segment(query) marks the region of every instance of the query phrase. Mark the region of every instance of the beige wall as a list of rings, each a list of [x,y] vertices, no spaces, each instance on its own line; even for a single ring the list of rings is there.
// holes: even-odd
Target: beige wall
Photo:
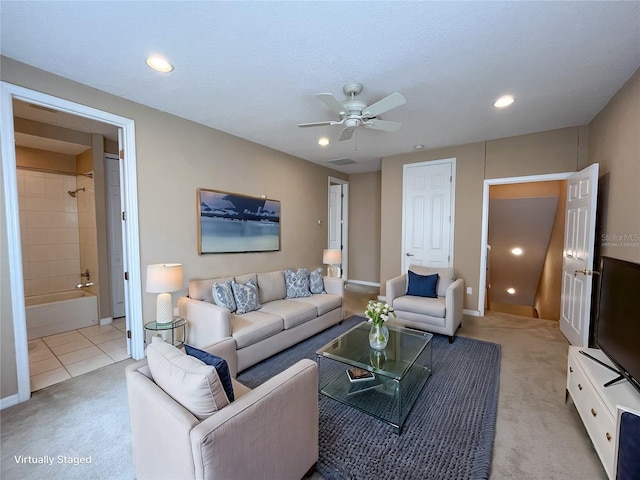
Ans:
[[[351,175],[349,177],[349,257],[349,280],[361,281],[373,283],[379,283],[380,273],[380,232],[381,228],[380,201],[381,171]]]
[[[402,171],[405,164],[456,157],[456,179],[454,241],[454,268],[458,276],[464,278],[466,286],[472,287],[472,295],[465,295],[465,309],[478,310],[478,287],[479,281],[483,185],[484,179],[514,177],[577,171],[581,149],[579,145],[581,128],[568,128],[453,147],[383,158],[382,163],[382,220],[385,227],[381,229],[381,293],[384,294],[386,280],[401,273],[401,258],[402,219],[399,214],[402,210]]]
[[[600,254],[640,263],[640,82],[640,68],[627,82],[590,124],[588,164],[600,163],[599,203],[601,236],[597,240],[602,248]]]
[[[2,57],[1,80],[135,120],[138,187],[140,247],[142,281],[143,317],[134,321],[149,321],[155,313],[155,295],[144,293],[146,265],[152,263],[178,262],[184,265],[185,286],[189,279],[294,267],[322,267],[322,250],[326,247],[327,229],[327,177],[332,176],[347,180],[347,176],[338,172],[159,111],[85,86]],[[282,219],[281,252],[216,255],[197,255],[197,219],[196,190],[201,187],[251,195],[264,195],[282,202]],[[2,301],[3,397],[16,393],[15,382],[5,384],[5,373],[15,376],[15,358],[4,363],[5,355],[12,348],[12,314],[4,314],[6,302]],[[2,300],[10,294],[10,282],[2,282]]]

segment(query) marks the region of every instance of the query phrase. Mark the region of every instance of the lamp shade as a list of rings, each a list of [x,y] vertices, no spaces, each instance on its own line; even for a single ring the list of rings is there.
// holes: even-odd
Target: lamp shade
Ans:
[[[337,249],[325,249],[323,252],[323,263],[329,265],[337,265],[342,263],[341,250]]]
[[[151,264],[147,266],[147,275],[146,292],[151,293],[161,293],[174,292],[183,289],[182,264]]]

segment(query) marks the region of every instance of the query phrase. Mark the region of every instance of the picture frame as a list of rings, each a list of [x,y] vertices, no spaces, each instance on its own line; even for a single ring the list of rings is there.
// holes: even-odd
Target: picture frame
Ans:
[[[198,230],[198,254],[235,253],[266,252],[279,251],[281,233],[280,222],[281,202],[277,200],[202,188],[197,188]]]

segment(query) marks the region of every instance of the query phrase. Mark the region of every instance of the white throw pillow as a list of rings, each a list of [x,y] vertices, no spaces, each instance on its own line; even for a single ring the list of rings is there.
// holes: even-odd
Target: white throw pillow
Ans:
[[[152,342],[147,349],[147,356],[149,368],[154,381],[158,386],[201,421],[230,403],[215,368],[206,364],[197,358],[190,356],[158,337],[154,337]]]

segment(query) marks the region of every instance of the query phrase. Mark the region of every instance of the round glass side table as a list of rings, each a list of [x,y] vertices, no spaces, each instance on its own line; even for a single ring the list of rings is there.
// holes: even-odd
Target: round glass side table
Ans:
[[[182,347],[186,338],[186,326],[187,322],[184,318],[175,316],[173,322],[165,323],[159,323],[155,321],[147,323],[145,323],[144,327],[147,332],[166,332],[167,334],[162,333],[158,335],[178,348]],[[147,344],[147,336],[145,333],[145,344]],[[176,335],[177,331],[182,334],[178,337]],[[169,338],[166,338],[168,334]]]

